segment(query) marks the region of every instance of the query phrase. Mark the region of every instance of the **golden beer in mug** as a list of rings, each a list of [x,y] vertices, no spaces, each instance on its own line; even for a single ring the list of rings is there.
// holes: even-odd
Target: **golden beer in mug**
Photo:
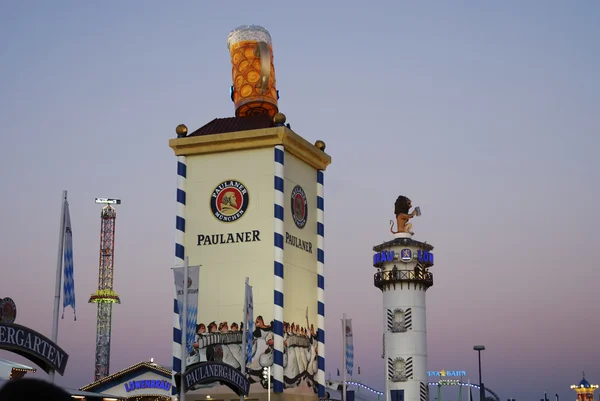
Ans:
[[[233,86],[232,97],[235,107],[235,113],[237,117],[249,116],[257,114],[268,114],[272,117],[278,113],[278,96],[276,88],[276,83],[271,36],[265,28],[254,25],[245,25],[237,28],[230,33],[227,40],[232,66],[232,78]]]

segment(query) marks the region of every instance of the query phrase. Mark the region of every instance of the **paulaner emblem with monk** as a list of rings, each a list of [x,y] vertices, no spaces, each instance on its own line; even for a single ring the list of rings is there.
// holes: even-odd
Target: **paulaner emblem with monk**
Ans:
[[[211,210],[215,218],[223,222],[234,222],[243,216],[247,210],[249,203],[249,194],[245,185],[236,180],[228,180],[221,183],[213,190],[210,201]]]
[[[302,187],[297,185],[292,189],[291,200],[291,207],[292,215],[294,222],[298,228],[302,229],[306,224],[308,215],[308,211],[307,198],[305,193]]]
[[[394,231],[394,222],[392,219],[390,222],[390,230],[392,234],[406,233],[411,235],[415,234],[412,231],[412,224],[408,221],[416,216],[420,216],[421,214],[420,207],[415,207],[413,211],[409,213],[410,208],[412,207],[412,203],[410,199],[404,196],[399,196],[396,201],[395,204],[394,212],[396,216],[396,225],[397,231]]]

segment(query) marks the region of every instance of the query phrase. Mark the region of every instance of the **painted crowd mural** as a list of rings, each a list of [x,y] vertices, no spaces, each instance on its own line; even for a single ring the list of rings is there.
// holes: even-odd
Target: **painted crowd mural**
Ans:
[[[295,388],[304,385],[312,387],[316,393],[316,385],[315,381],[318,368],[317,330],[306,317],[305,325],[293,322],[284,322],[284,351],[283,360],[285,388]],[[212,321],[207,323],[199,322],[196,327],[196,333],[192,350],[187,359],[188,366],[195,363],[211,361],[227,363],[240,371],[244,359],[243,340],[244,328],[242,323],[224,321],[220,322]],[[255,320],[252,335],[251,355],[246,365],[246,372],[251,383],[263,383],[262,375],[263,368],[273,366],[274,344],[273,322],[265,322],[260,314]]]

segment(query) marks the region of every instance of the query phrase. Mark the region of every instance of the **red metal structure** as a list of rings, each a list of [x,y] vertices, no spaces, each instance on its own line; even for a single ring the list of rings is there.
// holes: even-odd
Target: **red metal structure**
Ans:
[[[112,307],[114,303],[120,303],[119,295],[113,291],[115,234],[116,210],[111,204],[120,204],[120,200],[108,199],[100,199],[96,198],[96,203],[106,203],[101,212],[100,250],[99,265],[98,290],[90,296],[89,303],[97,303],[98,307],[97,312],[97,324],[96,341],[94,381],[99,380],[109,375],[110,359],[111,328],[112,314]]]

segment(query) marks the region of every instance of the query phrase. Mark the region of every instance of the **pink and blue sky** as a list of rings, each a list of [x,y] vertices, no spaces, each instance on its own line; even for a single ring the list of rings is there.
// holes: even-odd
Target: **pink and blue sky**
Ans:
[[[354,320],[356,365],[361,365],[361,381],[383,390],[381,292],[373,286],[372,246],[390,238],[388,228],[396,195],[405,194],[421,207],[424,215],[414,220],[415,238],[435,245],[434,287],[427,294],[429,370],[466,370],[472,381],[477,380],[477,356],[471,346],[484,343],[483,381],[504,399],[537,400],[547,391],[567,399],[574,396],[568,386],[580,381],[582,369],[592,383],[600,382],[597,352],[600,335],[597,291],[600,273],[595,255],[599,243],[600,123],[600,2],[519,1],[459,2],[325,2],[141,2],[1,2],[0,9],[0,182],[4,204],[0,211],[0,296],[11,296],[17,303],[19,322],[50,336],[61,190],[68,189],[74,234],[77,322],[69,309],[60,323],[59,343],[71,355],[66,374],[57,382],[74,388],[93,381],[96,307],[86,301],[97,285],[99,213],[94,197],[119,197],[124,203],[118,207],[115,288],[124,303],[114,308],[111,372],[150,358],[164,365],[171,365],[171,326],[176,160],[168,144],[177,124],[184,123],[192,130],[216,118],[234,115],[229,93],[231,68],[225,40],[229,31],[243,24],[260,24],[272,32],[280,107],[294,130],[309,141],[324,140],[334,161],[326,173],[327,370],[334,378],[341,363],[340,322],[343,312]],[[24,360],[5,351],[0,357]]]

